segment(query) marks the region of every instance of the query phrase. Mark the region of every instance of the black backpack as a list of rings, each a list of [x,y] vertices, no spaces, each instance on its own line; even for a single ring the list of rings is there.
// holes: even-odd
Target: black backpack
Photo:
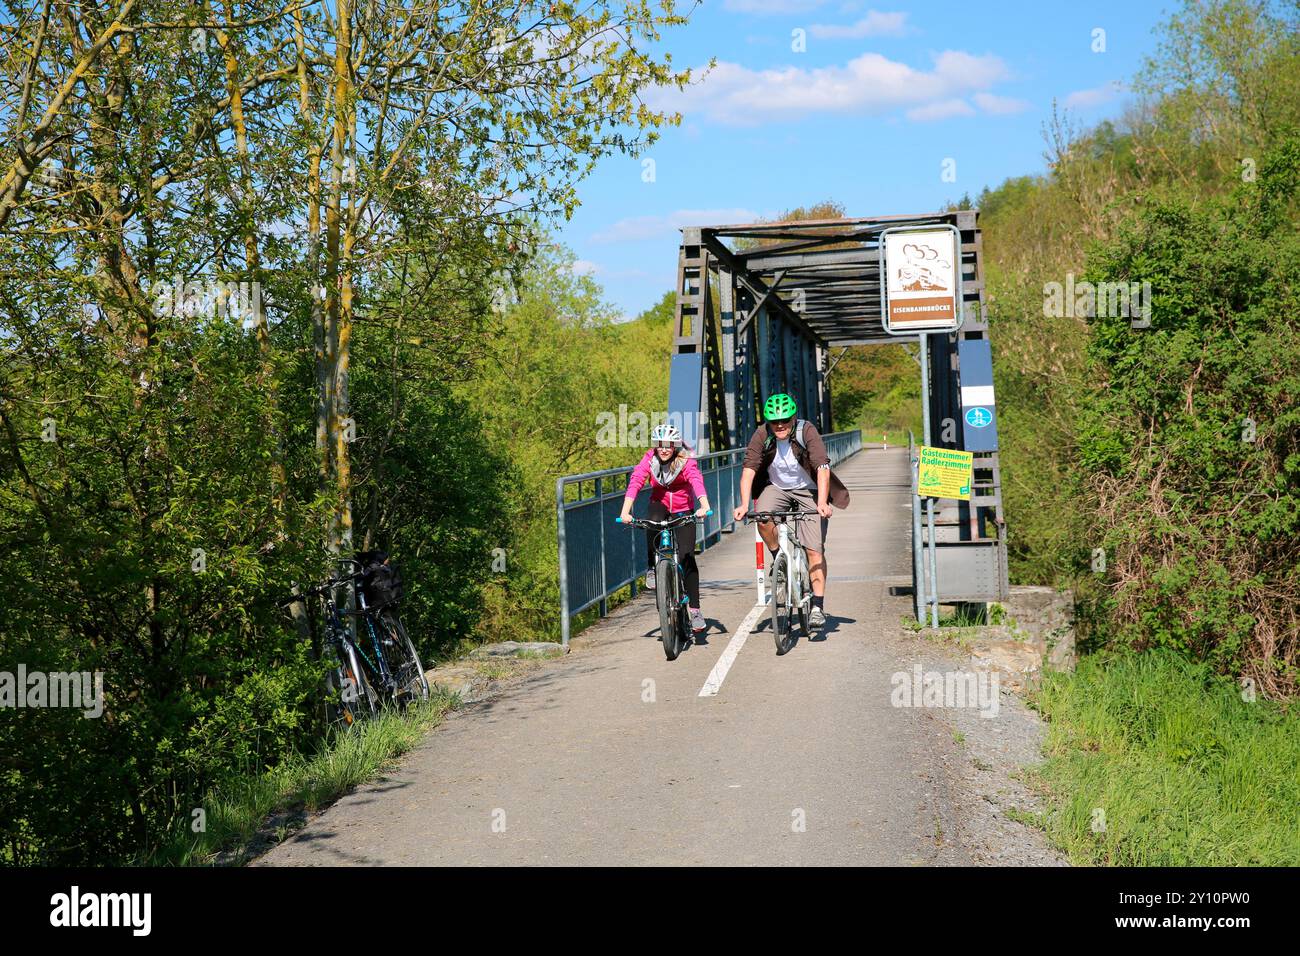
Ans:
[[[403,595],[404,588],[399,569],[390,559],[386,552],[376,550],[360,552],[356,555],[361,571],[360,587],[368,607],[376,608],[399,602]]]

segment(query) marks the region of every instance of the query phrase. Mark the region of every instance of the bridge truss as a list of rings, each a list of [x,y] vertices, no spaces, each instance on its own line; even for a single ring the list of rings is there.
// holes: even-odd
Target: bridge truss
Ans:
[[[763,398],[781,390],[796,397],[802,417],[814,421],[822,432],[832,432],[832,412],[828,375],[849,346],[915,343],[922,363],[922,394],[927,405],[925,444],[974,452],[974,474],[971,501],[941,501],[934,533],[915,532],[913,552],[932,544],[932,566],[937,569],[936,601],[991,601],[1007,597],[1006,542],[995,426],[968,438],[963,403],[962,360],[968,362],[968,396],[979,392],[981,410],[992,414],[992,385],[980,231],[976,209],[929,214],[683,228],[679,252],[669,409],[699,453],[743,446],[760,423]],[[888,333],[882,325],[880,235],[888,227],[954,225],[960,233],[960,271],[964,321],[958,332],[897,337]],[[929,572],[919,566],[914,573],[926,578]]]

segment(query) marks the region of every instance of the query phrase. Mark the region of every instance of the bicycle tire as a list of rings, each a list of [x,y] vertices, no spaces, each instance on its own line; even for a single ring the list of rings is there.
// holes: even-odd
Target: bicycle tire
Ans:
[[[400,619],[391,608],[383,608],[377,616],[382,626],[388,630],[394,643],[387,657],[389,665],[397,684],[393,697],[394,702],[402,706],[413,700],[427,701],[430,696],[429,684],[417,652]]]
[[[789,638],[791,627],[786,580],[788,573],[787,560],[785,554],[779,554],[773,564],[771,590],[772,594],[772,608],[771,613],[774,639],[777,656],[784,655],[790,648]]]
[[[668,661],[674,661],[680,652],[676,606],[678,598],[675,592],[677,573],[672,561],[665,558],[658,561],[656,567],[656,597],[660,620],[660,627],[664,652]]]
[[[813,634],[809,623],[811,608],[811,581],[805,558],[799,577],[800,590],[797,610],[801,632],[806,639],[810,639]]]

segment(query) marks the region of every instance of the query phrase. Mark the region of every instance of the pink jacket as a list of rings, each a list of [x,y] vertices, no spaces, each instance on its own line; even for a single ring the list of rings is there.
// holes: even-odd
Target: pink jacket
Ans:
[[[634,500],[644,484],[649,482],[651,489],[651,500],[663,503],[671,515],[692,509],[692,499],[705,498],[706,490],[697,461],[693,458],[688,458],[672,480],[666,485],[659,482],[652,467],[655,451],[651,449],[647,451],[630,475],[625,498]]]

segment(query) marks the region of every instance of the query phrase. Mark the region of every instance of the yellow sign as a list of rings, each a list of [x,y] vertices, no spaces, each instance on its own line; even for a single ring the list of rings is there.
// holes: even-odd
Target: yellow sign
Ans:
[[[972,480],[973,453],[949,449],[920,446],[918,493],[921,497],[947,498],[969,500]]]

